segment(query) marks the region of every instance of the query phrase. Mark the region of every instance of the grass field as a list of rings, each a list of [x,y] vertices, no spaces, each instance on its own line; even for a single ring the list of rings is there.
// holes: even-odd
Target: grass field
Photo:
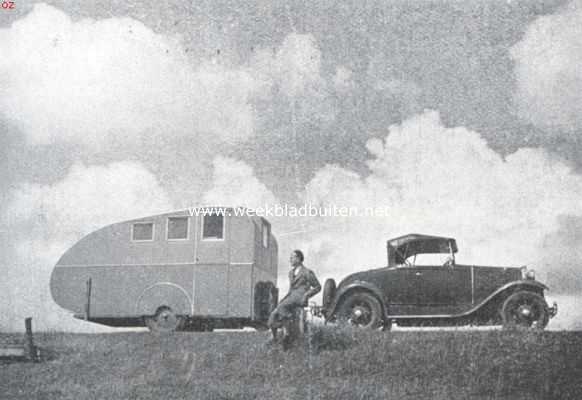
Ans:
[[[314,326],[307,338],[288,351],[269,343],[266,332],[178,333],[159,337],[148,333],[123,333],[92,335],[54,333],[35,335],[36,344],[41,348],[42,363],[5,363],[0,366],[0,398],[5,399],[234,399],[522,399],[582,399],[582,332],[464,331],[358,332],[331,327]],[[0,335],[5,341],[13,338]]]

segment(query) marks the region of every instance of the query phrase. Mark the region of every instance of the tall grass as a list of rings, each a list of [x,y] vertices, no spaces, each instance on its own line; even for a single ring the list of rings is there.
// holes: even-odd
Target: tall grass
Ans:
[[[94,335],[51,334],[35,336],[45,360],[38,364],[12,364],[0,366],[0,399],[7,399],[330,399],[582,399],[582,334],[576,332],[460,331],[364,332],[330,326],[310,326],[308,334],[287,351],[269,341],[265,332],[178,333],[166,336],[156,336],[146,333],[133,333]]]

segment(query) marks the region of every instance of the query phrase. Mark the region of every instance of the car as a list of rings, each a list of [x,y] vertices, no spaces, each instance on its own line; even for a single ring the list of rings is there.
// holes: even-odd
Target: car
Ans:
[[[345,277],[337,286],[333,279],[327,279],[324,285],[323,304],[320,311],[327,322],[343,321],[360,328],[370,329],[379,328],[389,329],[394,322],[399,326],[448,326],[471,325],[502,325],[506,327],[525,327],[531,329],[544,329],[550,320],[557,312],[557,303],[549,307],[544,296],[547,286],[536,280],[534,270],[523,267],[503,267],[464,265],[455,263],[455,255],[458,251],[456,240],[452,238],[419,234],[408,234],[387,241],[387,267],[358,272]]]

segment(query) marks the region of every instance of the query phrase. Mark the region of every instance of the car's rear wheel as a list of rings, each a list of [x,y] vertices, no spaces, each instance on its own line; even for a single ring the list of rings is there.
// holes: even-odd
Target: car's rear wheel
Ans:
[[[509,296],[504,302],[502,308],[502,312],[503,327],[508,328],[519,327],[537,329],[541,330],[545,328],[549,320],[549,315],[547,303],[543,297],[536,293],[525,291],[519,291]]]
[[[382,306],[375,296],[369,293],[363,292],[356,292],[344,299],[340,305],[338,313],[338,321],[348,323],[353,326],[364,329],[376,329],[383,325]]]
[[[161,334],[175,331],[183,327],[184,322],[183,318],[175,314],[171,308],[163,306],[159,308],[154,316],[148,317],[145,318],[145,322],[148,327],[152,332]]]

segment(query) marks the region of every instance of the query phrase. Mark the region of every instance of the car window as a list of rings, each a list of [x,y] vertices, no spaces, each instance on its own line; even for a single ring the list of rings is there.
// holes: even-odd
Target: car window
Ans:
[[[441,266],[445,264],[450,258],[450,254],[446,253],[440,253],[436,254],[420,254],[408,258],[407,261],[411,266]]]

